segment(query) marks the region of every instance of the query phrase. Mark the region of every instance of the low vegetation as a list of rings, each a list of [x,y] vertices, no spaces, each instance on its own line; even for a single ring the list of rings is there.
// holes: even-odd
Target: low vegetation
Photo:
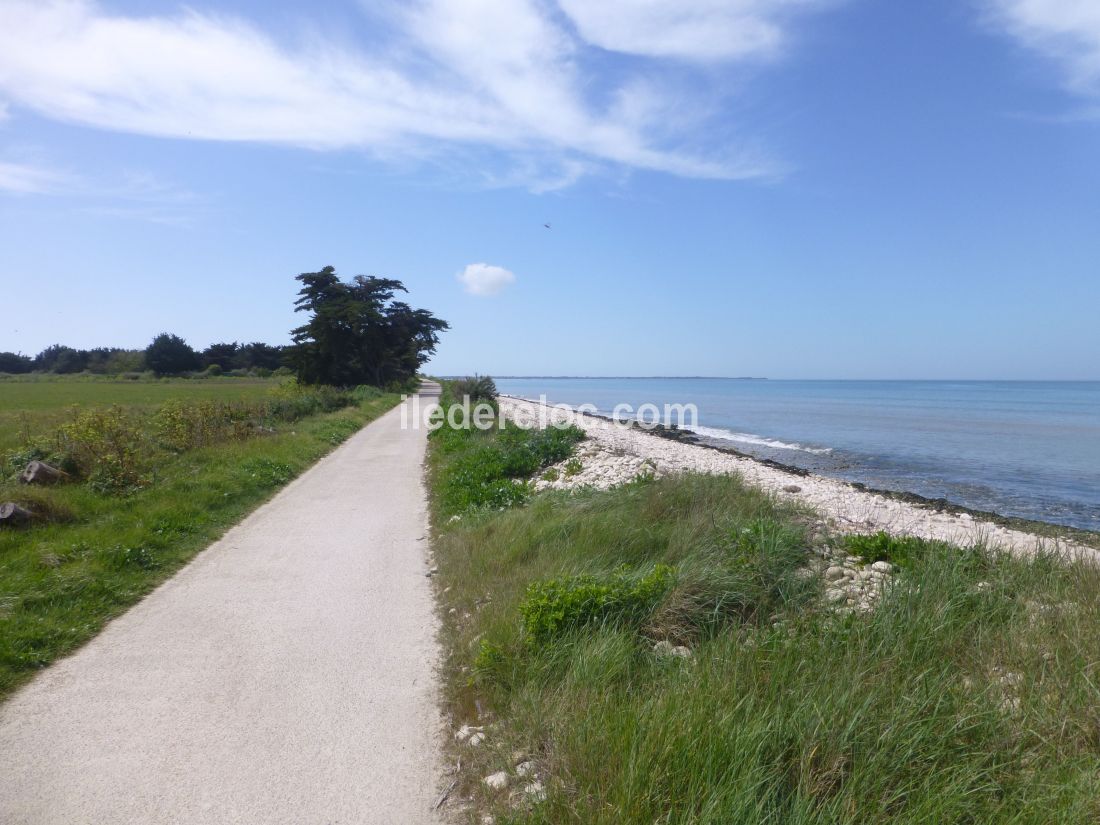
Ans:
[[[38,402],[18,411],[28,433],[1,453],[0,501],[15,501],[35,515],[29,528],[0,530],[0,696],[5,695],[34,672],[90,638],[108,621],[170,575],[228,527],[360,427],[394,405],[399,396],[371,388],[349,390],[221,379],[215,382],[103,382],[76,378],[59,381],[32,381],[25,396]],[[45,458],[68,472],[66,482],[43,489],[16,483],[15,477],[30,458]],[[51,407],[49,400],[70,400],[74,394],[101,399],[135,386],[142,394],[117,393],[122,401],[156,399],[159,403]],[[205,390],[221,387],[222,398]]]
[[[480,510],[504,508],[525,502],[534,491],[529,479],[538,472],[568,457],[576,443],[585,437],[577,427],[538,429],[525,429],[508,422],[504,427],[492,426],[488,428],[441,426],[432,433],[432,459],[438,484],[438,494],[435,501],[437,512],[444,517],[454,517]],[[441,402],[441,411],[459,402],[458,390],[464,387],[448,381]],[[493,407],[495,394],[480,400]]]
[[[1098,821],[1100,814],[1100,698],[1095,671],[1100,655],[1100,572],[1046,556],[1023,560],[986,551],[884,536],[832,538],[812,514],[779,502],[731,477],[687,476],[645,480],[608,491],[545,491],[502,509],[472,506],[458,521],[454,490],[474,481],[457,458],[500,443],[500,437],[442,431],[432,441],[432,484],[436,510],[436,576],[446,625],[448,698],[455,725],[485,726],[485,742],[462,748],[457,798],[472,798],[471,822],[490,810],[498,823],[867,823],[1030,823]],[[889,561],[900,567],[871,613],[840,615],[821,598],[822,578],[808,566],[814,541],[839,544],[868,562]],[[494,789],[481,779],[500,770],[511,778]],[[542,790],[527,794],[536,777]]]

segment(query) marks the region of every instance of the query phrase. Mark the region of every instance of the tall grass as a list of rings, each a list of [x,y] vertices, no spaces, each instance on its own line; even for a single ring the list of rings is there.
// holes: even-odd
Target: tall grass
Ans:
[[[464,789],[505,823],[937,823],[1085,823],[1100,818],[1100,573],[1052,558],[1013,559],[975,548],[926,545],[911,553],[872,614],[839,617],[818,598],[819,580],[805,572],[814,517],[770,499],[733,478],[685,476],[603,492],[540,493],[527,506],[441,527],[436,548],[447,628],[449,702],[456,722],[490,722],[488,746],[463,751]],[[534,633],[527,619],[533,598],[576,581],[605,582],[644,575],[665,564],[674,572],[663,594],[626,622],[611,614],[550,634]],[[513,766],[517,750],[535,762],[548,794],[534,805],[481,785],[480,776]],[[664,639],[690,646],[690,659],[656,655],[653,644]]]

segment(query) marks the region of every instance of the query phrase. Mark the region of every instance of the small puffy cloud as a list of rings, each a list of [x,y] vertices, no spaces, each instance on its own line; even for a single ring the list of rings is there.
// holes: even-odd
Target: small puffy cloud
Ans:
[[[483,263],[473,263],[468,265],[458,274],[457,278],[469,294],[480,296],[489,296],[497,294],[515,281],[514,273],[502,267]]]

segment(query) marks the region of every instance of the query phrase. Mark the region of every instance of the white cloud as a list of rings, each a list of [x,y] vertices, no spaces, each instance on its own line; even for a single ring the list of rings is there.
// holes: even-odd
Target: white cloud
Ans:
[[[316,36],[299,43],[284,43],[242,19],[189,11],[171,15],[126,16],[109,13],[90,0],[4,0],[0,5],[0,105],[14,103],[59,120],[101,128],[163,137],[275,143],[316,149],[363,148],[383,156],[432,152],[457,145],[502,151],[512,156],[514,168],[531,162],[542,170],[559,164],[561,171],[542,178],[567,180],[578,170],[611,165],[703,178],[738,179],[772,175],[778,167],[766,156],[717,136],[706,147],[679,86],[641,81],[661,74],[659,62],[624,78],[585,73],[582,57],[592,44],[651,56],[701,59],[747,57],[775,51],[790,11],[821,6],[824,0],[708,0],[686,14],[673,2],[612,3],[625,21],[621,34],[605,12],[584,11],[575,0],[562,0],[580,36],[540,0],[419,0],[374,8],[395,31],[385,47],[368,51]]]
[[[501,267],[484,263],[473,263],[468,265],[456,276],[467,293],[478,296],[489,296],[497,294],[515,281],[514,273]]]
[[[55,171],[38,165],[0,160],[0,192],[20,194],[44,194],[57,191],[68,183],[69,179],[64,175]]]
[[[571,19],[584,39],[604,49],[632,54],[702,61],[773,57],[785,42],[787,25],[794,14],[822,7],[828,0],[601,0],[559,0],[559,5]]]
[[[1084,95],[1100,95],[1100,3],[1095,0],[989,0],[990,16],[994,23],[1004,29],[1023,44],[1056,62],[1065,74],[1066,81],[1071,90]]]

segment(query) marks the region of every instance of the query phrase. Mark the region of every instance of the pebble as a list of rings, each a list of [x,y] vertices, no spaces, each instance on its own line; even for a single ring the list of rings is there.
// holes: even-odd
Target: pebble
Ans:
[[[802,488],[797,485],[787,485],[782,488],[784,492],[789,493],[797,493],[801,492]]]
[[[503,771],[499,771],[483,778],[482,782],[488,787],[493,790],[499,790],[507,787],[509,780],[507,772]]]
[[[827,568],[825,575],[826,580],[831,581],[836,581],[848,577],[848,571],[843,567],[834,565]]]
[[[876,572],[889,574],[894,572],[896,568],[893,564],[885,561],[876,561],[871,565],[871,569]]]

